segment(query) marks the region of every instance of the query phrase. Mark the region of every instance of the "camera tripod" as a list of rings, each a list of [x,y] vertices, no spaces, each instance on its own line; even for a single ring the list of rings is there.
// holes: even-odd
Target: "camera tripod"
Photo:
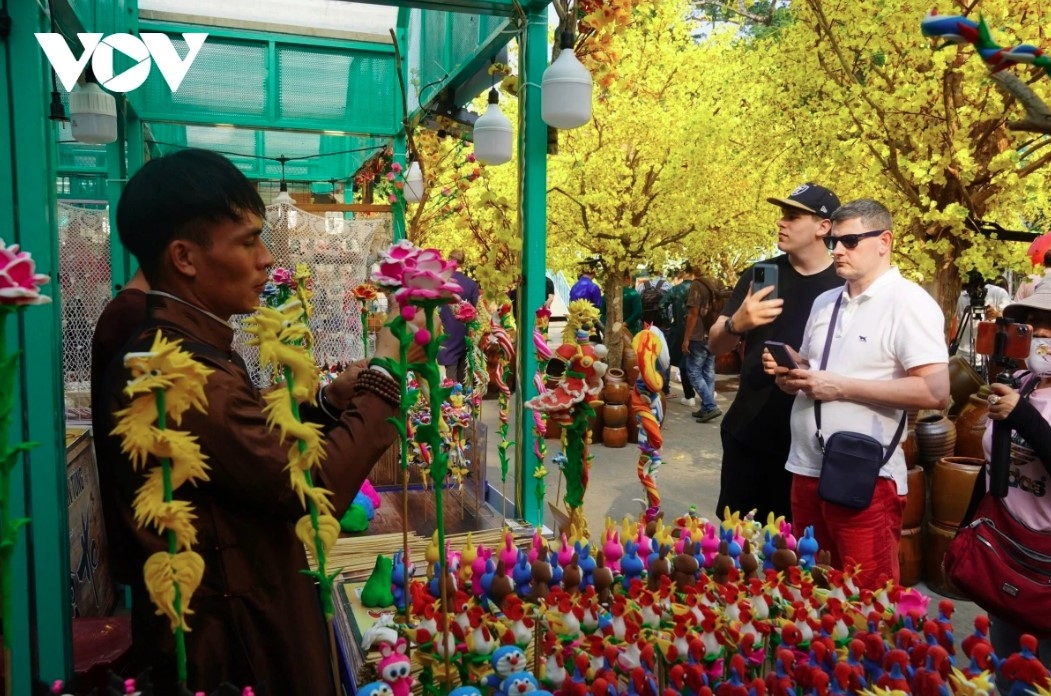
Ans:
[[[969,305],[960,314],[957,329],[949,344],[948,352],[951,357],[963,348],[963,355],[974,370],[984,379],[988,379],[988,357],[976,353],[975,344],[977,333],[977,324],[985,319],[985,307]]]

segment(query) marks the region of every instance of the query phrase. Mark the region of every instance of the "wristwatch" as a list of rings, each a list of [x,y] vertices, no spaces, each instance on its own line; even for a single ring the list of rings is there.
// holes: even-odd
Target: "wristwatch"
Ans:
[[[744,337],[746,332],[740,332],[735,329],[733,324],[733,320],[732,316],[728,316],[724,326],[728,333],[739,338]]]

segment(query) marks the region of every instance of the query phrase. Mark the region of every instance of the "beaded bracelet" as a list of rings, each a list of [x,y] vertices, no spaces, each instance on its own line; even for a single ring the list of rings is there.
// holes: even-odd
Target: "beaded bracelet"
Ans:
[[[393,406],[399,406],[401,398],[400,389],[398,385],[392,378],[385,376],[375,369],[368,369],[361,372],[358,376],[355,385],[356,389],[368,391],[378,396]]]

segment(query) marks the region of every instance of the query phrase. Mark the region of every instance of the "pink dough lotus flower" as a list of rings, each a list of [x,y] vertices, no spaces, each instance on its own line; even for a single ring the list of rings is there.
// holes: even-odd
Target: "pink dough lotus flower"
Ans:
[[[37,305],[51,303],[51,298],[40,293],[40,286],[48,283],[50,279],[48,275],[35,273],[35,263],[27,252],[20,251],[17,244],[7,246],[0,238],[0,305],[9,306]]]
[[[414,302],[437,300],[446,303],[459,301],[459,294],[463,290],[451,277],[457,266],[456,262],[444,260],[437,249],[419,249],[406,240],[401,240],[389,249],[380,263],[378,271],[373,274],[373,280],[379,285],[396,290],[395,299],[403,307]]]
[[[282,267],[277,267],[272,270],[271,279],[276,286],[295,287],[295,284],[293,274],[290,269]]]
[[[468,323],[475,320],[477,317],[477,310],[473,305],[466,301],[462,300],[453,307],[453,314],[456,319],[464,323]]]

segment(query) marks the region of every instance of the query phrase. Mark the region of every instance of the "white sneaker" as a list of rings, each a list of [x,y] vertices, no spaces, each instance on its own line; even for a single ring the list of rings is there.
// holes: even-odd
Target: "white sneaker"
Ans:
[[[680,397],[678,400],[679,404],[689,407],[696,407],[695,398],[691,397],[691,398]]]

